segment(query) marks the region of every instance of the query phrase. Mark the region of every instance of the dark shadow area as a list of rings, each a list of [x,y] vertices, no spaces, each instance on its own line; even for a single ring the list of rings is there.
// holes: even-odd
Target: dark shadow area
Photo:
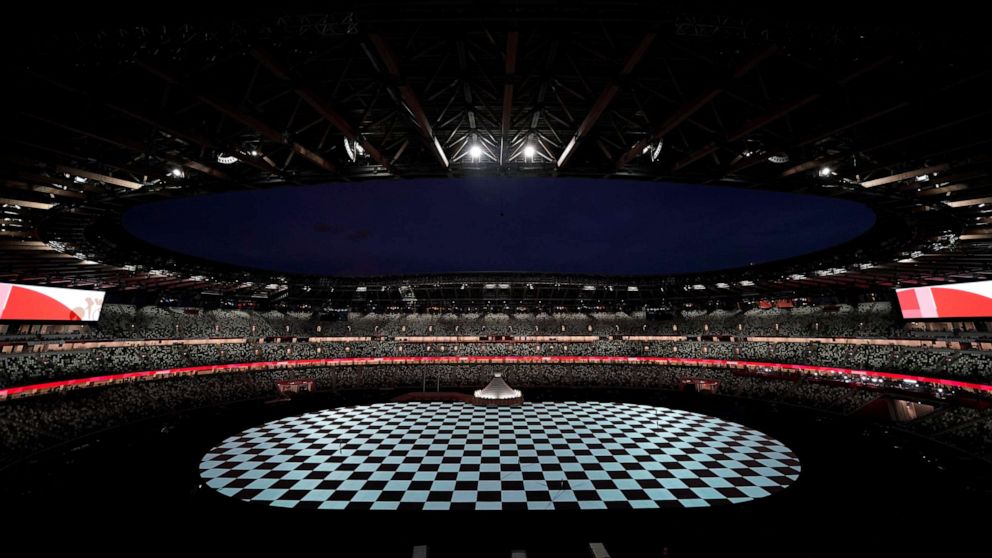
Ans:
[[[28,533],[45,525],[90,538],[80,540],[115,546],[152,537],[161,544],[251,550],[266,548],[312,552],[330,556],[409,556],[414,544],[429,544],[431,557],[508,556],[512,549],[526,549],[528,557],[588,556],[588,542],[603,542],[613,557],[672,556],[831,556],[915,554],[931,547],[961,552],[976,544],[984,509],[990,502],[990,466],[929,442],[855,419],[825,415],[790,406],[699,394],[625,390],[560,390],[528,391],[527,400],[605,400],[656,404],[708,414],[754,427],[786,443],[802,460],[802,475],[792,487],[773,496],[738,505],[684,510],[549,512],[347,512],[286,510],[229,499],[201,486],[197,468],[203,454],[222,439],[245,428],[278,418],[327,407],[386,401],[400,393],[388,390],[318,395],[285,403],[247,402],[175,415],[118,429],[56,452],[48,452],[0,472],[0,500],[6,510],[17,510],[16,522]]]

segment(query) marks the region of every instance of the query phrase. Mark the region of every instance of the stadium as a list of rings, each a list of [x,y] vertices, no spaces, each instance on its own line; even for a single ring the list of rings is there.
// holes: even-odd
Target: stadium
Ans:
[[[174,4],[135,13],[29,7],[3,21],[5,94],[0,175],[0,495],[10,543],[41,542],[31,531],[81,530],[75,545],[170,544],[390,557],[825,556],[935,552],[956,556],[983,548],[984,508],[992,502],[992,138],[992,52],[981,21],[950,9],[919,17],[866,6],[810,11],[709,3],[594,2],[482,2],[451,0],[252,7]]]

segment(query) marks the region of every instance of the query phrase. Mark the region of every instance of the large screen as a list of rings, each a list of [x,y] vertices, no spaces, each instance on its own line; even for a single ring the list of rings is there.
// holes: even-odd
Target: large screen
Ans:
[[[902,289],[896,290],[903,319],[942,319],[965,318],[985,318],[992,317],[992,281],[975,282]]]
[[[87,322],[98,321],[106,292],[96,291],[0,283],[0,320],[50,322],[82,321]]]

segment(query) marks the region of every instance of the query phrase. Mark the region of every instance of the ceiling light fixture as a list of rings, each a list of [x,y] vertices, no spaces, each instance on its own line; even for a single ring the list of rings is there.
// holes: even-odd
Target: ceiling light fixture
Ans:
[[[533,162],[536,150],[532,145],[525,145],[523,152],[525,161],[529,159]]]

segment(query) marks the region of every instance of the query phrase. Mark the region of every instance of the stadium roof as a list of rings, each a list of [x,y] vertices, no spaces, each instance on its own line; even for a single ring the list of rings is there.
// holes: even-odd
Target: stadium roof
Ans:
[[[437,287],[427,296],[440,302],[465,290],[505,284],[524,297],[537,283],[566,299],[588,291],[637,293],[646,302],[674,291],[698,297],[869,288],[981,279],[989,274],[992,215],[989,46],[979,32],[960,23],[906,23],[877,17],[802,17],[742,9],[658,8],[639,2],[541,3],[524,4],[457,2],[365,3],[326,14],[295,10],[289,13],[172,11],[139,16],[11,19],[3,68],[8,84],[0,158],[0,280],[56,285],[267,296],[273,292],[348,300],[379,289],[401,303],[404,287]],[[274,276],[228,268],[149,248],[123,231],[119,216],[136,203],[202,193],[368,178],[491,176],[572,176],[673,181],[820,194],[865,202],[879,215],[875,229],[859,241],[806,257],[738,272],[628,280],[601,277],[444,275],[363,280]]]

